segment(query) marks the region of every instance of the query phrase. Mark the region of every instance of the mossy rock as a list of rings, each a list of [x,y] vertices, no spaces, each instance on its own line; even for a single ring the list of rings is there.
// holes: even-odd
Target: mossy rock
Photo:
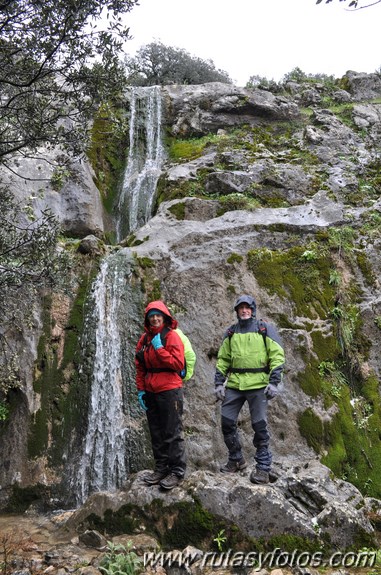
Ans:
[[[207,550],[216,545],[213,541],[219,532],[224,532],[228,546],[250,548],[249,539],[245,538],[236,526],[229,524],[223,520],[215,517],[203,508],[199,502],[180,502],[165,506],[161,500],[154,500],[149,506],[142,508],[132,504],[126,504],[116,511],[107,510],[102,519],[94,513],[87,517],[80,527],[84,529],[96,529],[101,532],[113,536],[120,534],[133,534],[144,525],[145,532],[151,534],[157,539],[164,550],[176,548],[181,549],[189,545],[193,545]]]
[[[244,534],[237,525],[229,522],[222,517],[213,515],[203,507],[199,501],[190,502],[186,501],[181,501],[165,506],[162,500],[156,499],[147,506],[141,507],[131,504],[124,505],[117,511],[106,510],[102,519],[94,513],[88,516],[78,528],[81,530],[94,529],[108,536],[115,536],[121,534],[135,534],[143,529],[146,534],[150,534],[158,540],[163,551],[169,551],[175,549],[183,549],[190,545],[194,546],[204,551],[213,553],[217,561],[229,552],[229,557],[233,552],[238,563],[243,553],[249,553],[270,552],[276,548],[283,551],[291,552],[298,548],[313,552],[322,549],[319,539],[308,539],[288,534],[275,536],[267,539],[262,537],[255,539]]]
[[[329,257],[320,255],[317,249],[315,258],[310,260],[305,257],[306,250],[305,246],[297,246],[286,250],[277,250],[257,249],[249,251],[247,255],[247,266],[254,274],[259,284],[271,294],[276,294],[280,297],[291,301],[295,307],[295,315],[303,316],[312,319],[327,316],[335,301],[335,291],[328,281],[332,265]]]
[[[179,202],[169,207],[168,210],[170,213],[174,215],[177,220],[184,220],[185,218],[185,203],[183,202]]]

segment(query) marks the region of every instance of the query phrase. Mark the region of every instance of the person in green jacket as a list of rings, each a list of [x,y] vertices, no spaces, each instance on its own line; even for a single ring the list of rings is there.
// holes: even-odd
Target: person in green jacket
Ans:
[[[226,330],[223,341],[218,353],[214,382],[216,399],[221,402],[221,424],[224,441],[229,453],[227,463],[220,468],[220,472],[233,473],[246,468],[247,464],[243,456],[237,427],[238,415],[247,400],[250,412],[252,428],[254,432],[253,443],[256,450],[255,455],[256,465],[250,475],[250,482],[257,484],[265,484],[269,482],[269,473],[271,469],[272,455],[269,446],[270,437],[267,422],[267,402],[278,395],[278,386],[281,382],[285,361],[285,356],[281,339],[274,325],[256,318],[256,301],[249,295],[242,295],[237,300],[234,307],[239,321]]]

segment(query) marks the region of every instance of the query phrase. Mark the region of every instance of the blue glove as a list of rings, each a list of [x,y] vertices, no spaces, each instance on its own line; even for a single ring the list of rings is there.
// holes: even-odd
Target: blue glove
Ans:
[[[160,334],[157,334],[151,341],[151,343],[155,350],[159,349],[164,346],[163,345],[161,341]]]
[[[148,408],[147,407],[144,400],[144,397],[146,393],[145,391],[139,391],[138,394],[138,400],[141,407],[144,411],[147,411]]]
[[[264,388],[264,393],[268,400],[270,400],[274,398],[278,395],[279,391],[276,385],[269,383],[265,389]]]
[[[184,378],[186,374],[186,370],[184,367],[180,372],[179,374],[181,378]]]

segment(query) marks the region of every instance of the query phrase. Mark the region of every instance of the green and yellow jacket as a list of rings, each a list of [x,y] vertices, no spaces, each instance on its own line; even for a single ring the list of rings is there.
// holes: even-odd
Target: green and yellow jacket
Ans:
[[[225,382],[227,387],[244,391],[265,387],[270,383],[277,385],[281,382],[285,361],[285,356],[281,339],[274,325],[254,318],[246,320],[240,320],[225,331],[223,342],[218,353],[215,377],[215,384],[219,385]]]

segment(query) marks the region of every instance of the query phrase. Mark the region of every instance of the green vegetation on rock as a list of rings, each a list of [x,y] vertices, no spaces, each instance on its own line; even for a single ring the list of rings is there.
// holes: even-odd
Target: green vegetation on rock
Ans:
[[[369,283],[374,281],[371,267],[363,252],[357,252],[354,259],[353,250],[356,232],[345,226],[341,228],[330,228],[326,234],[320,234],[306,245],[280,250],[271,250],[264,248],[250,250],[247,255],[247,265],[260,285],[271,295],[289,301],[294,308],[293,315],[301,320],[313,344],[312,351],[306,350],[304,340],[295,352],[300,354],[306,364],[303,372],[293,375],[306,394],[314,398],[321,398],[326,408],[335,406],[336,410],[329,420],[322,419],[320,414],[311,407],[300,413],[298,419],[299,428],[302,435],[335,475],[353,483],[366,495],[381,497],[381,489],[377,481],[381,468],[380,414],[381,404],[376,376],[363,376],[361,365],[367,357],[370,343],[362,332],[362,322],[358,307],[359,287],[353,282],[344,284],[343,270],[348,269],[347,278],[353,265],[358,265]]]

